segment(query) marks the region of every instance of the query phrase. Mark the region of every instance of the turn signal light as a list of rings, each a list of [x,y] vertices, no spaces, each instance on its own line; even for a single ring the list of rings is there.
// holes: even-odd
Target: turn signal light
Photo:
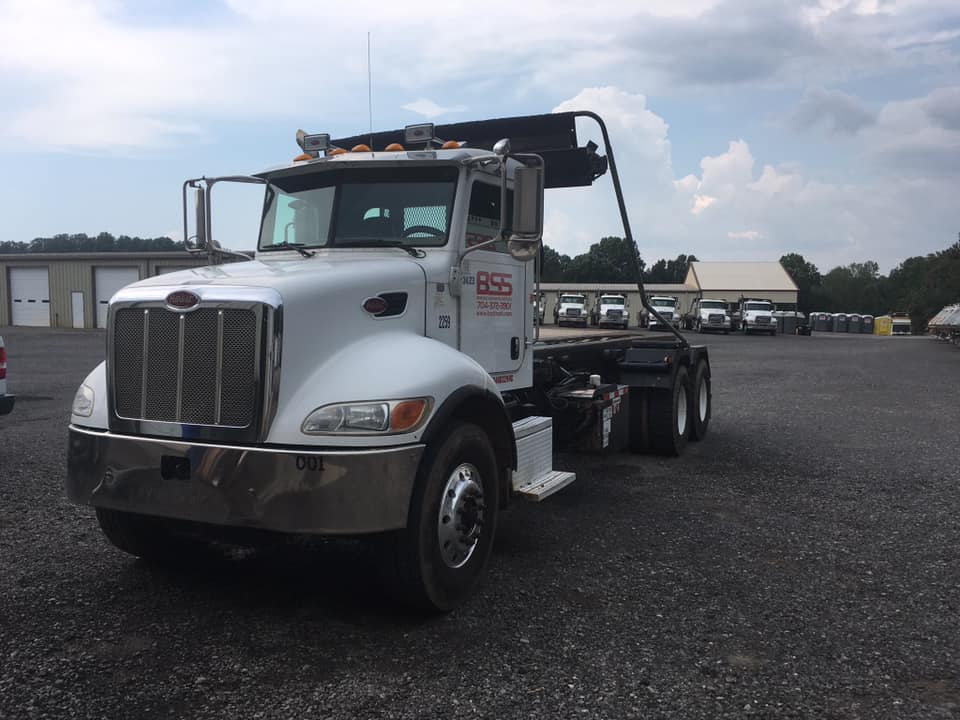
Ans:
[[[440,149],[459,149],[461,146],[458,141],[451,140],[443,143]]]
[[[399,143],[392,143],[386,146],[385,151],[391,151],[389,152],[400,151],[404,151],[404,146]]]
[[[396,432],[402,432],[413,428],[419,423],[422,418],[427,405],[427,399],[419,399],[403,401],[396,404],[391,411],[390,426],[391,431]]]
[[[335,147],[328,151],[328,156],[334,156],[347,153],[347,152],[344,148]]]
[[[351,150],[351,152],[372,152],[369,146],[365,144],[359,144],[354,146]]]
[[[294,158],[293,161],[294,162],[304,161],[313,159],[311,155],[307,153],[302,153]]]

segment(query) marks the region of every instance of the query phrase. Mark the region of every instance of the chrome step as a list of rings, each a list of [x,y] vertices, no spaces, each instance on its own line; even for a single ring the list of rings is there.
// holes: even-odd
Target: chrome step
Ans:
[[[535,502],[541,501],[557,492],[573,482],[576,478],[576,473],[552,470],[546,474],[515,488],[516,492],[525,499]]]

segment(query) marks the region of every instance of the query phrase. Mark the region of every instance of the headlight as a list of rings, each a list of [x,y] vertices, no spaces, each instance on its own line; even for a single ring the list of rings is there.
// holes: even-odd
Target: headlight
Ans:
[[[309,435],[334,434],[393,434],[413,431],[421,425],[426,416],[431,400],[430,398],[416,398],[406,400],[332,404],[318,408],[309,414],[304,421],[301,428],[302,432]]]
[[[95,395],[93,389],[84,384],[82,384],[77,391],[73,400],[72,413],[77,416],[88,417],[92,414],[95,401]]]

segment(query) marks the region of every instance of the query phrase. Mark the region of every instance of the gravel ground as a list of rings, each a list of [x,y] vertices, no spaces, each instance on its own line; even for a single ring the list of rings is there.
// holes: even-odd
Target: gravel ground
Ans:
[[[723,717],[944,718],[960,715],[960,488],[960,351],[928,340],[816,335],[812,337],[711,337],[715,410],[710,436],[680,459],[563,457],[559,466],[579,472],[578,482],[541,505],[518,503],[504,515],[487,579],[475,598],[451,615],[427,619],[394,610],[371,580],[369,558],[349,544],[314,544],[217,556],[197,568],[176,572],[157,569],[117,552],[102,539],[90,509],[70,505],[62,495],[67,421],[74,389],[103,353],[103,333],[2,328],[9,352],[10,390],[20,396],[14,412],[0,421],[0,718],[228,717],[233,718],[570,718],[719,718]]]

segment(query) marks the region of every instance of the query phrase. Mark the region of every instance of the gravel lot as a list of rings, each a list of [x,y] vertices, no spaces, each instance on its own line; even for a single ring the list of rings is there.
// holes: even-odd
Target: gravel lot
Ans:
[[[74,389],[103,354],[103,333],[0,328],[9,352],[9,389],[20,396],[13,414],[0,419],[0,718],[127,718],[131,717],[328,718],[631,718],[807,717],[814,718],[945,718],[960,715],[960,444],[960,351],[926,339],[859,336],[711,337],[715,407],[710,436],[680,459],[564,457],[560,466],[579,473],[577,483],[541,505],[516,503],[504,517],[490,570],[479,594],[453,615],[427,619],[396,611],[378,594],[366,555],[352,545],[315,544],[219,556],[182,573],[156,569],[116,551],[101,538],[91,509],[71,506],[63,495],[67,419]]]

